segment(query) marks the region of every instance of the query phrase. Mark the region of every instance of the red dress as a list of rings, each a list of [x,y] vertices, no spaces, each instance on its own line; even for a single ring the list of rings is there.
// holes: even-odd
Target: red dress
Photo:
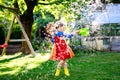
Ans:
[[[54,43],[51,54],[52,54],[50,58],[52,60],[65,60],[69,58],[72,58],[74,55],[73,51],[71,49],[67,44],[66,41],[63,36],[55,36],[54,39]]]

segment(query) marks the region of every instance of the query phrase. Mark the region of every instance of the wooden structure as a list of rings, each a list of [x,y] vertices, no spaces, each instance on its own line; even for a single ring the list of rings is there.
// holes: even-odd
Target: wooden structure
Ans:
[[[6,44],[8,44],[9,40],[11,42],[15,42],[26,41],[30,50],[32,55],[35,56],[35,52],[28,37],[21,22],[17,14],[15,13],[14,12],[14,16],[13,16],[11,24],[9,29],[5,43]],[[20,28],[22,32],[25,39],[10,39],[10,38],[12,31],[13,25],[16,18],[19,24],[20,24]],[[4,47],[2,53],[2,55],[5,55],[6,51],[6,47]]]
[[[95,37],[80,37],[80,38],[82,41],[82,45],[83,45],[88,49],[94,50],[93,49],[101,51],[109,51],[120,52],[120,36],[97,36]]]

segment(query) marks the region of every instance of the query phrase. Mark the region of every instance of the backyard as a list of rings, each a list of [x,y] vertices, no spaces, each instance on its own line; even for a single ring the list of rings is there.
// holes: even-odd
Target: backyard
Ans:
[[[68,60],[68,66],[71,75],[69,77],[65,76],[63,70],[61,70],[61,72],[60,76],[56,77],[54,75],[56,67],[57,62],[56,62],[49,60],[49,53],[41,54],[37,54],[37,56],[36,57],[32,57],[32,55],[24,55],[20,53],[18,53],[14,55],[9,55],[0,57],[0,80],[116,80],[120,79],[120,53],[110,52],[95,52],[97,53],[86,54],[88,53],[83,53],[80,56],[81,53],[77,53],[75,57],[71,59]]]
[[[120,14],[119,16],[120,10],[120,0],[0,0],[0,58],[0,80],[119,80],[120,78]],[[59,72],[57,76],[55,76],[55,72]],[[67,68],[68,67],[70,73],[70,77]],[[62,69],[59,76],[60,67]],[[73,52],[75,53],[75,56],[73,58]],[[66,58],[68,65],[66,67]],[[52,51],[52,59],[50,56]],[[61,62],[54,61],[55,59]],[[65,74],[63,73],[65,69]],[[70,50],[69,46],[71,47]],[[67,76],[64,75],[67,74]]]

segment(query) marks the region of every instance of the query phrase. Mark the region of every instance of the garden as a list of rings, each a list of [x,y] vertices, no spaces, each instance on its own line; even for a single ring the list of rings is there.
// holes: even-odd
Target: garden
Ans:
[[[10,1],[4,0],[0,0],[0,80],[118,80],[120,77],[120,37],[120,17],[119,12],[120,4],[120,0],[62,0],[8,0]],[[69,70],[65,71],[66,67]],[[59,73],[59,68],[61,69]]]

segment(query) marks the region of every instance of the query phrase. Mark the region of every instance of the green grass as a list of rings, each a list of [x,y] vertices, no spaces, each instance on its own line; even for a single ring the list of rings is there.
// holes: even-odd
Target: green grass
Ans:
[[[49,54],[43,55],[42,56],[39,54],[35,57],[30,56],[32,55],[23,55],[20,53],[19,53],[15,55],[9,55],[1,57],[0,58],[0,80],[119,80],[120,78],[120,53],[107,53],[107,52],[105,53],[91,54],[79,56],[81,55],[77,54],[74,58],[68,60],[68,66],[71,76],[67,77],[64,74],[63,69],[62,67],[60,76],[56,77],[54,75],[57,63],[58,62],[50,61],[49,58]]]

